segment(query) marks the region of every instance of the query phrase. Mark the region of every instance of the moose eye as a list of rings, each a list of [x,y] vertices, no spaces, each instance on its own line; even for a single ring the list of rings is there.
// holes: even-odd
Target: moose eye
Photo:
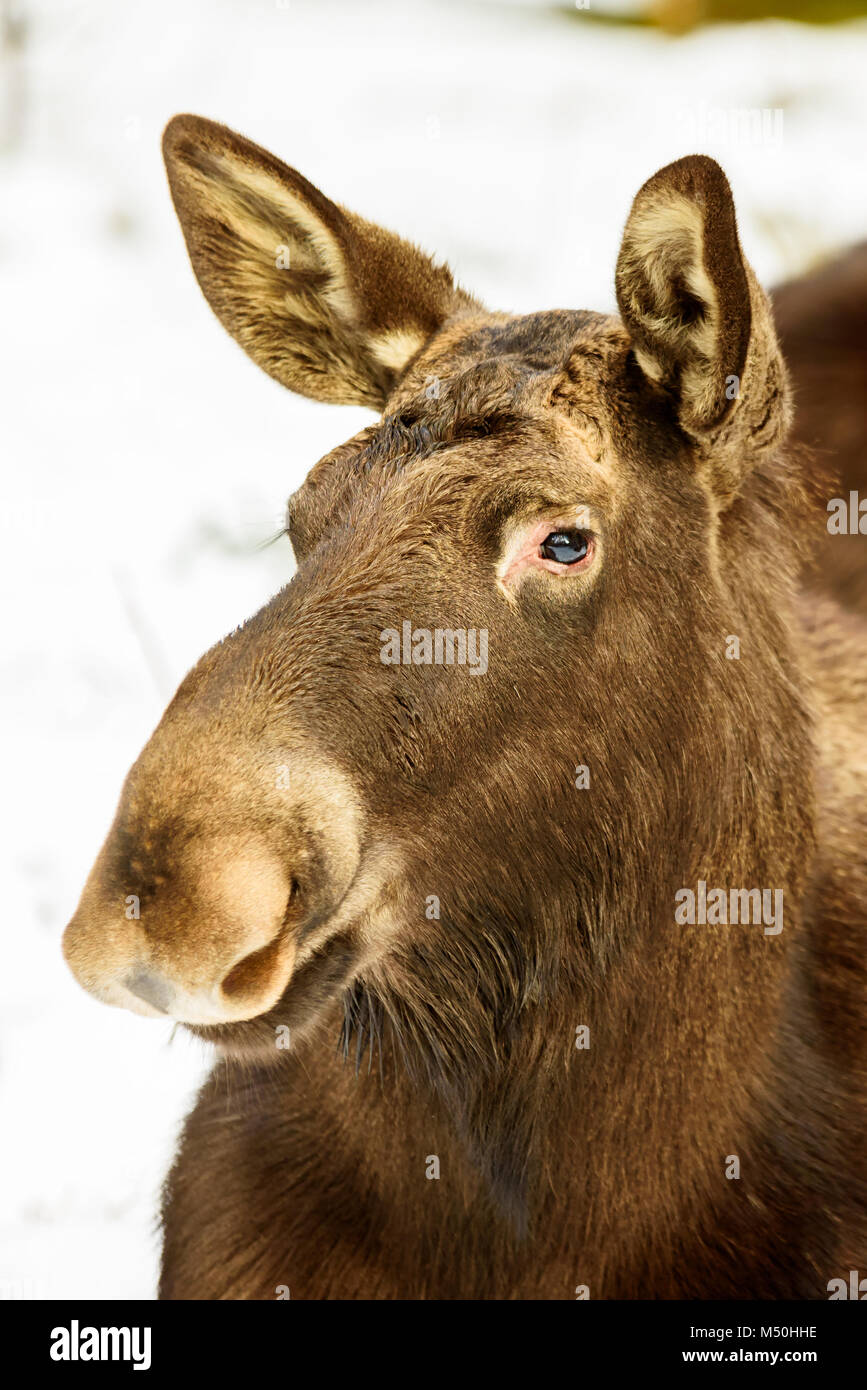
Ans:
[[[549,533],[540,546],[540,554],[541,558],[560,564],[568,565],[576,563],[586,558],[589,548],[589,538],[585,532],[576,530],[556,531]]]
[[[508,587],[515,585],[523,574],[532,571],[543,571],[560,581],[582,575],[593,567],[597,558],[598,541],[596,528],[589,529],[576,517],[576,524],[565,523],[552,529],[552,519],[549,514],[547,521],[542,520],[514,532],[502,560],[499,575],[500,582]]]

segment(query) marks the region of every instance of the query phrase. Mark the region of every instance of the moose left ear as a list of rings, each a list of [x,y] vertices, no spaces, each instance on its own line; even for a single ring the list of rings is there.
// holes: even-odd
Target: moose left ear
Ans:
[[[740,249],[731,189],[721,167],[710,157],[694,155],[669,164],[647,181],[636,196],[628,219],[616,268],[616,290],[620,312],[631,337],[636,360],[648,379],[674,396],[679,423],[707,460],[711,485],[723,505],[728,505],[763,452],[777,447],[786,435],[791,415],[787,375],[775,334],[770,304]]]

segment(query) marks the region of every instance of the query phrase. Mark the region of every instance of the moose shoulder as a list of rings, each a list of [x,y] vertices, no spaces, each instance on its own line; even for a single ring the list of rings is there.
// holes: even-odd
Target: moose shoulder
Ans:
[[[331,202],[295,171],[223,126],[185,115],[170,122],[164,145],[171,189],[196,276],[216,315],[256,363],[289,388],[321,400],[373,406],[378,421],[319,461],[287,507],[298,570],[284,590],[189,673],[133,769],[63,945],[74,974],[98,999],[154,1017],[172,1017],[216,1045],[220,1059],[187,1122],[164,1196],[163,1298],[478,1298],[662,1297],[826,1298],[829,1281],[867,1266],[865,1001],[867,624],[801,575],[813,538],[809,458],[789,442],[793,400],[768,301],[741,251],[728,181],[711,158],[687,157],[656,173],[634,199],[616,266],[619,317],[568,310],[520,316],[489,312],[417,249]]]

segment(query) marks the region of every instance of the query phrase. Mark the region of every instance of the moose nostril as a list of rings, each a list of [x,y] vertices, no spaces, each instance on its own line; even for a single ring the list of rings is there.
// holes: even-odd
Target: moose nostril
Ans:
[[[169,983],[161,976],[145,969],[141,968],[129,974],[124,981],[125,987],[138,998],[164,1013],[169,1012],[173,991]]]
[[[221,983],[220,992],[225,999],[240,1003],[244,999],[266,995],[285,973],[287,965],[291,965],[295,952],[294,942],[286,931],[284,925],[273,940],[265,946],[248,954],[230,970]]]

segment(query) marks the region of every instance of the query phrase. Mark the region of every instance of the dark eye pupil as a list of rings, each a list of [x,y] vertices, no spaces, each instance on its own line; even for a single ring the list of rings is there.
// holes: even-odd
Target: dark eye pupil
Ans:
[[[546,559],[565,564],[571,564],[581,560],[586,556],[588,549],[588,543],[586,535],[581,531],[551,532],[540,547],[541,556]]]

